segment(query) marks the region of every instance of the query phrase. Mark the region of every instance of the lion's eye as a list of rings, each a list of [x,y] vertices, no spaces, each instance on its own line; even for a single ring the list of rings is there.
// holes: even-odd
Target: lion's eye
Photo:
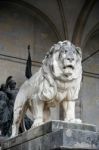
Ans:
[[[67,53],[67,50],[64,50],[63,53]]]
[[[65,50],[65,53],[67,53],[67,50]]]
[[[74,54],[77,52],[73,51]]]

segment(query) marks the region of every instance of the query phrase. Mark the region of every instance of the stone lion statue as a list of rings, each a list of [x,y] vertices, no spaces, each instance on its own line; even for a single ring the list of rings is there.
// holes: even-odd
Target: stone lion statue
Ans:
[[[14,108],[14,118],[12,128],[12,137],[18,134],[18,131],[19,125],[27,109],[29,108],[31,112],[32,112],[35,119],[32,128],[42,124],[50,119],[50,107],[55,107],[59,102],[63,108],[64,112],[64,121],[69,122],[74,122],[72,123],[79,122],[80,124],[81,120],[80,119],[76,119],[75,116],[75,101],[78,97],[82,76],[82,64],[81,66],[82,54],[81,49],[72,44],[70,41],[61,41],[56,44],[54,44],[46,55],[44,59],[41,67],[30,79],[25,81],[23,85],[21,87],[16,98]]]

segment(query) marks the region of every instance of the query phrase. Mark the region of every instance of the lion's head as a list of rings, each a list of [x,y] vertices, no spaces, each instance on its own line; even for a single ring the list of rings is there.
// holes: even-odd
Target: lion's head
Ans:
[[[48,66],[51,73],[56,79],[63,80],[63,81],[72,80],[78,78],[78,76],[81,76],[82,72],[82,67],[81,63],[82,59],[82,53],[80,48],[78,47],[77,47],[69,41],[66,40],[66,41],[61,42],[61,41],[56,44],[53,45],[50,50],[47,54],[43,62],[43,66],[44,65]]]

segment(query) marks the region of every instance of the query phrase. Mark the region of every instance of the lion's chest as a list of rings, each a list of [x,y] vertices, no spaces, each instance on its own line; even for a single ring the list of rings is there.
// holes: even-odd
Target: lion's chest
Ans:
[[[64,100],[64,99],[67,100],[73,100],[75,93],[76,88],[74,84],[70,82],[66,82],[64,83],[59,81],[55,82],[57,83],[57,89],[56,100],[60,102]]]

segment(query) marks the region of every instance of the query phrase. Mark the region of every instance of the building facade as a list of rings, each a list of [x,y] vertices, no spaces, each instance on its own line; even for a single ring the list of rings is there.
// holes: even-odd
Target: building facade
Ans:
[[[80,116],[83,121],[89,123],[96,124],[99,130],[99,69],[99,0],[0,0],[0,83],[2,84],[6,79],[11,74],[15,79],[17,83],[18,87],[25,81],[25,74],[26,60],[28,55],[27,46],[30,45],[31,47],[30,51],[32,60],[32,72],[33,74],[38,70],[42,63],[42,61],[46,53],[53,44],[59,41],[68,40],[72,41],[75,45],[81,47],[83,55],[83,59],[82,63],[83,67],[83,78],[82,85],[80,93],[79,98],[80,103],[77,104],[77,115]],[[57,109],[58,110],[51,110],[54,114],[54,120],[56,116],[59,120],[60,116],[55,115],[61,110]]]

